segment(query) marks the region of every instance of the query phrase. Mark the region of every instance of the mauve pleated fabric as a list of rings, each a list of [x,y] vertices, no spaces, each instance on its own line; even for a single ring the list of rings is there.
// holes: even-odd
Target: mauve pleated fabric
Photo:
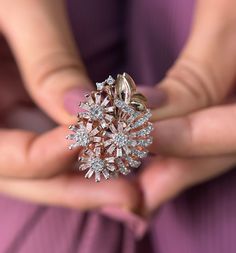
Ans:
[[[224,253],[236,253],[236,205],[234,196],[236,192],[236,171],[232,171],[212,181],[190,189],[171,201],[162,206],[157,214],[153,218],[146,234],[141,240],[137,240],[134,233],[128,225],[114,220],[97,212],[82,213],[78,211],[62,208],[41,206],[9,198],[5,196],[0,196],[0,253],[117,253]],[[192,0],[97,0],[68,0],[68,10],[75,37],[91,77],[95,80],[103,80],[108,74],[126,71],[132,75],[139,83],[151,85],[160,80],[168,68],[176,58],[189,32],[194,4]],[[32,117],[38,117],[37,125],[47,129],[49,124],[44,117],[35,113],[27,113],[21,118],[17,113],[19,120],[24,118],[24,123]],[[20,122],[14,121],[15,126],[20,126]]]

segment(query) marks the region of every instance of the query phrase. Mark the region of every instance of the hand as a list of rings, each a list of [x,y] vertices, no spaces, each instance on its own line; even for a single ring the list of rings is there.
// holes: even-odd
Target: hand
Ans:
[[[74,117],[65,109],[74,109],[65,107],[64,103],[68,96],[72,100],[70,106],[77,103],[83,96],[83,92],[90,89],[91,84],[74,44],[68,24],[62,0],[58,1],[39,0],[35,1],[25,0],[18,2],[11,0],[0,0],[0,24],[1,30],[11,47],[24,81],[25,87],[33,100],[46,113],[57,122],[61,124],[67,124],[74,121]],[[73,167],[77,154],[79,150],[69,151],[65,139],[67,131],[66,127],[59,127],[43,134],[15,129],[1,128],[0,133],[0,192],[24,199],[40,203],[67,206],[85,210],[98,207],[107,204],[120,206],[133,209],[138,201],[138,195],[133,185],[127,183],[126,179],[121,179],[99,184],[92,183],[79,175],[74,175],[69,172]],[[1,99],[0,108],[1,124],[7,116],[12,114],[13,109],[19,107],[19,96],[24,97],[20,87],[21,82],[12,59],[6,51],[1,51],[2,57],[0,72],[2,82],[0,88]],[[134,200],[131,204],[130,198]]]
[[[166,77],[156,88],[156,95],[151,95],[155,93],[147,89],[144,90],[151,101],[158,97],[166,98],[165,103],[160,107],[153,110],[153,121],[160,120],[155,123],[154,140],[152,152],[159,155],[151,161],[140,175],[138,180],[144,194],[145,210],[148,213],[152,212],[164,202],[175,196],[185,189],[198,183],[203,182],[224,173],[236,165],[236,134],[235,130],[236,120],[236,107],[234,93],[236,77],[236,25],[235,1],[231,0],[226,1],[220,0],[199,0],[196,7],[194,22],[190,36],[182,52],[174,65],[168,72]]]

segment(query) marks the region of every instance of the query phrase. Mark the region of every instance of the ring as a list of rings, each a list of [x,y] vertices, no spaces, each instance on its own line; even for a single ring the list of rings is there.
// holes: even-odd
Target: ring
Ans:
[[[142,94],[137,91],[135,83],[127,73],[119,74],[115,80],[111,75],[104,81],[96,84],[97,90],[85,95],[86,101],[79,104],[79,107],[84,110],[78,114],[78,120],[76,124],[69,126],[69,130],[74,132],[65,137],[73,142],[68,149],[81,148],[78,159],[78,169],[81,171],[86,171],[85,178],[90,178],[95,174],[95,181],[98,182],[103,178],[108,179],[121,174],[125,175],[129,174],[132,168],[138,168],[141,163],[141,159],[147,156],[148,152],[147,148],[153,141],[151,135],[153,128],[153,124],[149,121],[152,115],[150,111],[147,107],[147,100]]]

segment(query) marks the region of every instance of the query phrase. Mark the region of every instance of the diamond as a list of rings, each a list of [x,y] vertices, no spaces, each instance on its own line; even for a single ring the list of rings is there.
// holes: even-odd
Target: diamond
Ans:
[[[152,132],[153,128],[152,124],[150,122],[147,127],[136,132],[131,133],[131,136],[134,137],[140,137],[148,135]]]
[[[138,140],[137,142],[137,146],[138,145],[145,147],[146,147],[152,144],[153,140],[153,139],[151,136],[150,138]]]
[[[129,106],[124,102],[120,100],[116,99],[115,101],[115,105],[119,108],[124,112],[130,115],[135,113],[135,110]]]
[[[129,156],[127,156],[126,160],[127,160],[130,166],[134,168],[138,168],[141,164],[141,162],[133,159]]]
[[[128,145],[134,147],[137,145],[137,141],[132,139],[131,138],[128,142]]]
[[[119,133],[117,134],[115,134],[114,139],[115,144],[119,147],[123,147],[128,144],[128,138],[125,134]]]
[[[132,151],[133,155],[134,155],[140,158],[145,158],[147,155],[147,151],[135,150]]]
[[[140,112],[136,112],[135,110],[135,112],[131,114],[129,118],[127,119],[127,123],[131,123],[133,121],[138,117],[140,116]]]
[[[108,171],[109,170],[104,169],[102,172],[105,179],[107,179],[111,176],[110,175]]]
[[[105,166],[105,164],[103,160],[97,157],[93,158],[92,158],[90,162],[91,169],[96,172],[101,172]]]
[[[81,129],[82,130],[78,130],[76,133],[74,138],[76,142],[77,143],[81,146],[87,146],[87,145],[89,142],[89,137],[86,131]]]
[[[115,81],[113,77],[111,75],[106,79],[106,83],[110,84],[108,85],[113,85]]]
[[[95,182],[100,182],[101,178],[100,176],[100,172],[95,172]]]
[[[93,105],[92,107],[91,105],[90,111],[90,115],[93,120],[99,120],[103,119],[103,107],[99,105]]]
[[[76,147],[83,146],[83,147],[87,146],[90,140],[89,134],[86,129],[87,128],[81,127],[82,128],[78,128],[75,126],[70,126],[70,130],[74,131],[74,134],[69,134],[66,138],[70,140],[74,140],[76,142],[70,145],[70,149],[72,149]]]
[[[106,83],[102,82],[97,82],[96,84],[97,90],[102,90],[104,88],[104,84]]]
[[[147,121],[149,120],[149,117],[150,119],[152,115],[150,111],[149,111],[145,114],[133,124],[131,128],[133,129],[138,127],[142,125]]]
[[[123,173],[121,174],[126,175],[130,173],[130,170],[127,168],[126,167],[123,162],[119,159],[117,159],[117,165],[118,163],[120,173]]]
[[[117,99],[113,102],[115,102],[115,104],[118,108],[122,108],[123,104],[124,105],[123,101]]]

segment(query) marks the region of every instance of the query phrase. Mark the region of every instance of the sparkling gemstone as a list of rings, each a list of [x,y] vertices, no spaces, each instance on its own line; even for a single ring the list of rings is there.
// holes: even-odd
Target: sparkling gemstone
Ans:
[[[115,101],[115,105],[119,108],[121,108],[123,105],[123,101],[116,99]]]
[[[93,120],[99,120],[103,119],[103,107],[99,105],[93,105],[95,106],[91,106],[90,111],[90,115]]]
[[[140,158],[145,158],[147,155],[147,151],[135,150],[132,151],[133,155],[134,155]]]
[[[81,146],[87,146],[87,145],[89,142],[89,137],[87,132],[83,129],[84,130],[80,129],[82,130],[77,130],[77,131],[74,136],[74,138],[76,142],[77,143]]]
[[[109,76],[106,80],[106,82],[110,85],[114,84],[115,81],[112,76]]]
[[[108,179],[110,176],[108,170],[104,169],[102,172],[103,174],[105,179]]]
[[[130,123],[128,124],[132,123],[136,118],[140,116],[140,112],[136,112],[135,110],[135,112],[131,114],[129,118],[127,119],[127,123]],[[131,128],[134,128],[132,124],[131,124]]]
[[[134,110],[131,108],[127,106],[124,108],[125,112],[126,112],[131,115],[133,112],[134,114]]]
[[[101,159],[97,157],[94,158],[93,157],[90,163],[91,169],[96,172],[100,172],[104,169],[105,165],[104,161]]]
[[[97,82],[96,84],[97,90],[102,90],[104,87],[104,82],[99,82],[101,83]]]
[[[135,147],[137,145],[137,141],[135,140],[130,139],[128,143],[129,145],[130,146]]]
[[[138,168],[141,164],[141,162],[133,159],[131,157],[127,156],[127,158],[126,158],[130,166],[134,168]]]
[[[131,133],[130,136],[135,137],[140,137],[148,135],[153,131],[153,128],[152,123],[149,123],[147,127],[140,130],[136,132]]]
[[[121,174],[126,175],[130,173],[130,170],[126,167],[122,161],[123,160],[117,160],[117,162],[119,169],[120,173],[123,173]]]
[[[96,172],[95,175],[95,180],[96,182],[100,182],[101,179],[100,172]]]
[[[128,139],[127,135],[120,133],[116,134],[114,137],[114,141],[118,147],[123,147],[127,145],[128,143]]]
[[[142,146],[145,147],[146,147],[152,144],[153,140],[151,137],[150,138],[138,140],[137,143],[137,144]]]
[[[129,113],[127,114],[131,115],[135,113],[135,110],[131,107],[129,106],[123,101],[116,99],[115,101],[115,105],[119,108],[126,113]]]
[[[132,125],[132,129],[136,128],[142,125],[147,121],[149,120],[149,119],[152,115],[150,111],[149,111],[145,114]]]

